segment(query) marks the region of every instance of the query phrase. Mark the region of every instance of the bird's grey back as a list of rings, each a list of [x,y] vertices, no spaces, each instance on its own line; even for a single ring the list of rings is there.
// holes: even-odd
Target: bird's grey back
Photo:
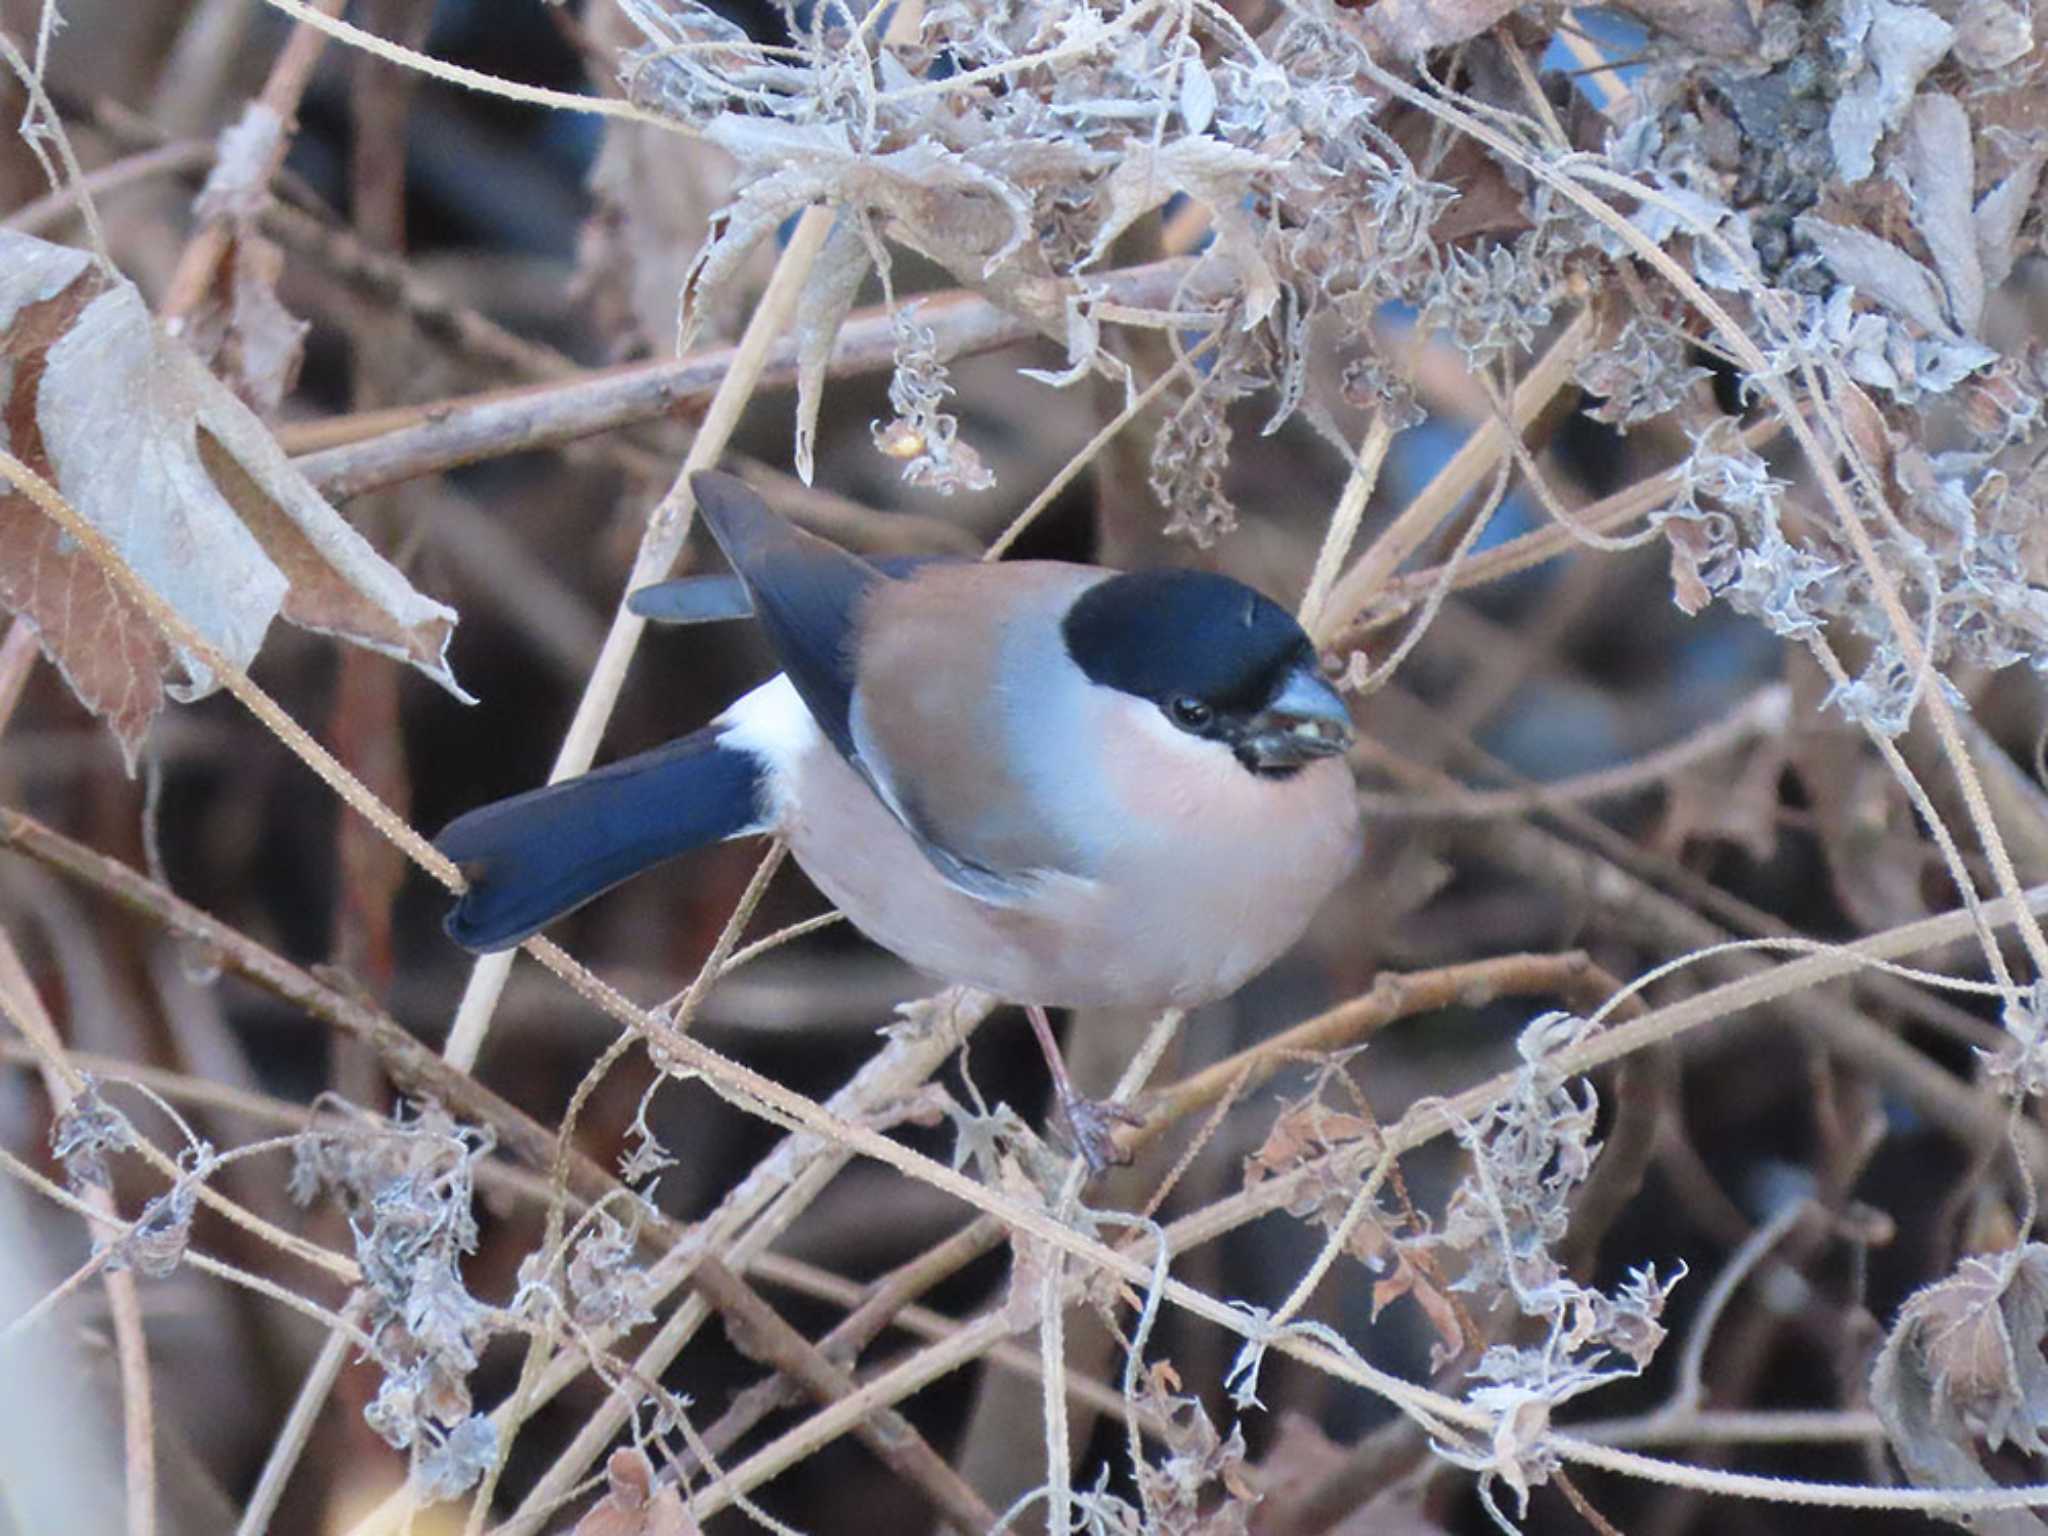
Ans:
[[[1016,562],[1003,565],[935,565],[874,589],[864,601],[853,717],[854,740],[865,764],[915,833],[953,857],[1002,881],[1026,881],[1039,871],[1090,877],[1106,844],[1098,829],[1103,793],[1081,746],[1083,694],[1092,686],[1067,657],[1059,622],[1077,594],[1112,574],[1099,568],[1050,562]],[[917,764],[915,793],[899,764]]]

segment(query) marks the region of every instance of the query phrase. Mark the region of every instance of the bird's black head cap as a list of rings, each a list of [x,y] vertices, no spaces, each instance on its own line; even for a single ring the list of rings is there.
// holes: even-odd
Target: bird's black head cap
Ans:
[[[1289,674],[1304,665],[1314,668],[1316,655],[1307,637],[1289,613],[1251,588],[1229,577],[1200,571],[1156,570],[1117,575],[1089,588],[1074,604],[1062,625],[1068,653],[1091,681],[1154,701],[1166,709],[1182,698],[1198,701],[1222,720],[1247,718],[1266,706]]]

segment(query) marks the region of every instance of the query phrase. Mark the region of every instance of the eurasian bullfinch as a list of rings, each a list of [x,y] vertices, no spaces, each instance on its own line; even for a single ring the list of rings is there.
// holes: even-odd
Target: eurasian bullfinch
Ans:
[[[700,511],[739,578],[689,577],[635,593],[636,611],[678,621],[756,613],[784,670],[703,729],[653,750],[463,815],[437,841],[470,882],[446,923],[451,936],[472,950],[504,949],[641,870],[699,845],[752,834],[778,834],[819,889],[866,935],[935,978],[973,985],[1028,1008],[1083,1154],[1099,1166],[1109,1145],[1103,1111],[1075,1093],[1052,1038],[1044,1007],[1188,1008],[1228,994],[1291,946],[1359,855],[1362,827],[1345,754],[1353,726],[1304,632],[1281,607],[1229,577],[1180,569],[1133,572],[1054,562],[865,561],[786,522],[737,478],[701,472],[691,482]]]

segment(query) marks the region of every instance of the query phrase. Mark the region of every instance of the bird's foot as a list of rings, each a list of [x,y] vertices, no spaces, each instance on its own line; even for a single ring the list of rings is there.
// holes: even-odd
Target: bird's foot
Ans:
[[[1132,1153],[1117,1143],[1115,1133],[1118,1126],[1137,1126],[1143,1123],[1143,1117],[1126,1106],[1112,1102],[1090,1099],[1069,1092],[1060,1096],[1060,1106],[1076,1149],[1089,1166],[1091,1173],[1099,1175],[1112,1166],[1128,1165],[1132,1160]]]

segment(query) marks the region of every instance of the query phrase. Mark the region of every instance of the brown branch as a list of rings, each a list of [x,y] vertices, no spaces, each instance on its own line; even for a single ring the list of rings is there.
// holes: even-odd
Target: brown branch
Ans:
[[[1559,1468],[1552,1473],[1552,1481],[1569,1504],[1592,1529],[1596,1536],[1622,1536],[1621,1532],[1594,1507],[1563,1469]]]
[[[1162,1135],[1172,1124],[1232,1094],[1241,1095],[1307,1054],[1329,1051],[1356,1042],[1395,1020],[1455,1005],[1475,1007],[1504,996],[1552,995],[1583,1011],[1599,1006],[1620,984],[1581,952],[1558,955],[1517,955],[1403,975],[1383,974],[1368,993],[1136,1101],[1141,1123],[1118,1130],[1119,1145],[1132,1152]],[[1001,1244],[1006,1235],[997,1219],[984,1215],[875,1282],[866,1299],[819,1342],[818,1349],[831,1361],[851,1363],[908,1306],[934,1286]],[[743,1393],[702,1437],[714,1455],[719,1454],[791,1398],[776,1388]]]
[[[324,32],[301,21],[291,31],[260,94],[237,127],[252,128],[259,112],[270,114],[279,126],[273,142],[268,146],[257,184],[215,188],[211,179],[207,189],[225,194],[183,249],[159,310],[166,319],[179,320],[195,311],[216,282],[220,264],[230,248],[234,232],[233,210],[227,204],[236,198],[261,194],[282,166],[298,106],[328,39]],[[328,16],[339,15],[346,0],[314,0],[315,8]]]
[[[864,1299],[818,1342],[818,1353],[835,1366],[851,1367],[868,1345],[929,1289],[1002,1244],[1006,1236],[1000,1222],[985,1215],[874,1282]],[[796,1401],[788,1383],[778,1378],[739,1393],[723,1415],[700,1436],[710,1455],[720,1456],[773,1412]]]
[[[1598,1006],[1619,989],[1619,983],[1580,951],[1556,955],[1518,954],[1406,974],[1382,973],[1368,992],[1163,1088],[1141,1096],[1135,1104],[1142,1122],[1115,1132],[1118,1147],[1128,1153],[1152,1141],[1170,1125],[1230,1094],[1242,1095],[1269,1080],[1281,1068],[1311,1054],[1325,1053],[1357,1043],[1393,1021],[1454,1006],[1477,1007],[1506,996],[1553,995],[1583,1012]]]
[[[698,1289],[724,1316],[729,1336],[740,1351],[799,1384],[823,1406],[851,1395],[858,1386],[851,1374],[825,1357],[719,1260],[708,1255],[699,1264],[693,1281]],[[963,1479],[894,1408],[881,1408],[861,1422],[855,1433],[892,1469],[919,1488],[952,1525],[969,1536],[989,1530],[996,1522],[995,1514]]]
[[[128,866],[61,835],[19,811],[0,806],[0,844],[95,889],[219,957],[223,968],[325,1023],[367,1043],[403,1091],[437,1098],[460,1116],[491,1127],[507,1150],[543,1173],[554,1168],[557,1141],[550,1131],[471,1077],[452,1068],[383,1011],[319,979],[185,901]],[[570,1184],[580,1198],[594,1200],[616,1188],[616,1180],[586,1156],[575,1153]]]
[[[4,732],[18,704],[38,654],[38,640],[35,632],[26,619],[16,616],[10,621],[4,639],[0,641],[0,732]]]
[[[300,469],[324,495],[336,499],[506,454],[557,446],[579,438],[707,405],[734,358],[735,347],[702,350],[678,359],[633,364],[583,375],[575,379],[287,429],[280,437]],[[971,291],[952,291],[918,299],[917,319],[934,332],[937,357],[946,361],[1004,346],[1042,333],[1040,323],[1011,314]],[[895,349],[894,324],[884,308],[855,312],[840,329],[829,368],[834,377],[879,371],[892,365]],[[1167,304],[1186,271],[1185,261],[1167,261],[1105,275],[1099,283],[1108,301],[1142,308]],[[796,382],[796,339],[786,336],[770,347],[759,387],[788,388]]]
[[[1317,640],[1327,648],[1338,625],[1347,628],[1386,589],[1397,570],[1476,490],[1507,453],[1508,436],[1528,431],[1560,396],[1575,388],[1573,371],[1598,337],[1598,319],[1589,305],[1562,329],[1515,389],[1508,412],[1482,421],[1416,497],[1333,584],[1317,618]]]
[[[177,175],[204,169],[214,162],[217,147],[211,141],[177,140],[125,157],[92,171],[78,182],[57,189],[15,210],[0,223],[1,228],[21,233],[38,234],[58,222],[87,198],[99,201],[109,193],[162,175]]]
[[[1819,989],[1772,999],[1768,1006],[1814,1034],[1825,1047],[1879,1077],[1919,1110],[1971,1148],[2010,1133],[2038,1175],[2048,1171],[2048,1136],[2030,1119],[2011,1120],[2005,1105],[1994,1095],[1964,1083],[1872,1019],[1854,1002]],[[1533,826],[1494,823],[1481,832],[1457,831],[1451,841],[1466,848],[1468,857],[1495,860],[1553,889],[1598,893],[1603,920],[1622,933],[1668,953],[1682,954],[1727,943],[1732,935],[1605,858],[1574,847]],[[1747,978],[1785,967],[1782,962],[1736,953],[1704,962],[1723,975]],[[1861,984],[1876,986],[1888,978],[1861,977]]]
[[[541,1171],[553,1168],[558,1146],[551,1132],[425,1047],[382,1011],[325,984],[120,863],[68,839],[19,812],[0,807],[0,847],[12,848],[87,884],[219,954],[224,968],[368,1044],[403,1088],[436,1097],[462,1117],[490,1126],[507,1148]],[[767,1360],[828,1404],[854,1389],[851,1376],[798,1333],[722,1262],[708,1255],[701,1258],[688,1283],[750,1339],[766,1340]],[[908,1423],[886,1410],[861,1430],[885,1461],[925,1491],[939,1509],[966,1530],[985,1530],[995,1518]],[[584,1200],[595,1200],[625,1187],[586,1155],[569,1150],[570,1184]],[[685,1235],[682,1223],[647,1209],[640,1220],[642,1236],[671,1248]],[[873,1314],[864,1310],[848,1320],[868,1326]]]
[[[1679,739],[1638,758],[1561,780],[1540,783],[1526,789],[1486,790],[1463,789],[1446,796],[1417,797],[1364,794],[1360,799],[1367,815],[1423,820],[1472,820],[1522,815],[1559,805],[1615,798],[1665,783],[1691,765],[1731,751],[1757,736],[1783,736],[1790,722],[1792,701],[1789,687],[1774,682],[1743,698],[1733,709]]]
[[[1552,523],[1485,551],[1466,555],[1448,575],[1449,591],[1454,592],[1493,582],[1584,547],[1583,532],[1611,533],[1667,504],[1680,484],[1681,468],[1675,467],[1635,483],[1576,512],[1571,527]],[[1367,594],[1367,605],[1325,647],[1339,654],[1366,646],[1374,633],[1426,601],[1447,575],[1445,566],[1435,565],[1389,578],[1376,594]],[[1755,451],[1772,441],[1784,427],[1783,419],[1775,416],[1751,424],[1742,434],[1742,444]]]
[[[127,1229],[109,1188],[88,1184],[82,1192],[94,1215],[89,1221],[96,1249],[93,1264],[99,1268],[114,1329],[122,1392],[127,1530],[133,1536],[154,1536],[157,1520],[158,1484],[154,1397],[141,1304],[135,1271],[110,1265],[106,1258]],[[7,995],[6,1015],[14,1020],[34,1053],[48,1095],[60,1117],[72,1108],[84,1086],[9,934],[0,927],[0,987]]]
[[[368,1044],[402,1085],[437,1097],[464,1117],[490,1125],[508,1147],[540,1170],[553,1166],[556,1139],[539,1124],[429,1051],[385,1014],[324,984],[115,861],[78,845],[16,811],[0,809],[0,842],[83,881],[222,955],[223,968],[268,990]],[[854,1390],[852,1377],[806,1340],[719,1260],[706,1255],[689,1281],[744,1337],[761,1342],[765,1361],[786,1372],[826,1404]],[[891,1467],[921,1488],[947,1517],[966,1531],[986,1530],[995,1517],[900,1415],[885,1409],[861,1427],[861,1435]],[[625,1187],[588,1157],[569,1149],[570,1183],[587,1200]],[[668,1247],[682,1238],[682,1226],[650,1210],[643,1214],[642,1233]]]

